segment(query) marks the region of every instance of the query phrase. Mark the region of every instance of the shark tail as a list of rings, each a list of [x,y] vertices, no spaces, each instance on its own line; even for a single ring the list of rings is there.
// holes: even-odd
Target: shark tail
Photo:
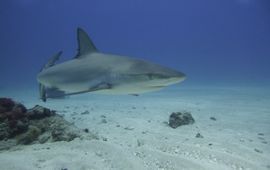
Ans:
[[[52,88],[46,88],[43,84],[39,83],[39,89],[40,99],[44,102],[46,102],[47,98],[47,97],[52,96],[53,96],[53,92],[57,91],[55,90],[49,90]],[[53,66],[57,60],[59,60],[60,57],[62,53],[62,51],[59,51],[58,53],[51,57],[47,63],[45,64],[41,70],[41,71]],[[49,94],[50,93],[52,94]],[[60,94],[59,95],[60,97]]]

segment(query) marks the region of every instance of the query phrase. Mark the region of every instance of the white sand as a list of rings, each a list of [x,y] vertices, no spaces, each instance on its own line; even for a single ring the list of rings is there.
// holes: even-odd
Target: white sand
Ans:
[[[8,94],[22,102],[29,107],[38,104],[57,110],[59,114],[64,114],[66,119],[73,122],[80,128],[87,128],[101,136],[100,140],[77,139],[71,142],[59,142],[40,145],[23,146],[13,150],[0,152],[0,170],[60,170],[66,168],[70,170],[176,170],[188,169],[195,170],[220,170],[224,169],[247,170],[259,170],[270,169],[270,89],[254,87],[250,88],[217,87],[183,87],[178,89],[174,88],[166,89],[160,92],[143,95],[137,97],[131,96],[80,95],[63,100],[51,100],[45,104],[36,99],[37,92],[32,90],[24,91],[19,95],[15,92],[1,92],[1,96]],[[184,110],[190,111],[196,122],[192,125],[182,126],[176,129],[169,128],[163,121],[167,121],[171,112]],[[205,138],[199,138],[194,137],[199,132]],[[82,113],[87,110],[91,113],[82,115]],[[217,121],[209,120],[212,115]],[[107,123],[102,122],[104,115]]]

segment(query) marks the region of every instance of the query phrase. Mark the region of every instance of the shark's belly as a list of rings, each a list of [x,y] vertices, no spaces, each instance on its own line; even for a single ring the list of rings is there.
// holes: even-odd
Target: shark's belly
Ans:
[[[67,94],[72,93],[77,93],[84,92],[88,91],[88,87],[90,87],[86,85],[81,83],[76,83],[78,84],[62,84],[56,87],[60,90],[63,91]]]
[[[93,92],[93,93],[100,94],[117,95],[121,95],[136,94],[140,94],[150,92],[161,90],[163,88],[155,88],[143,87],[137,86],[133,84],[134,85],[127,85],[115,86],[110,89],[105,89],[94,91]]]

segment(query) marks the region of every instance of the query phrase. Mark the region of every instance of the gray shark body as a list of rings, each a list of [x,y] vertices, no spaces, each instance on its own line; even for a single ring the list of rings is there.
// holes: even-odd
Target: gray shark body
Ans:
[[[48,98],[56,98],[74,94],[78,94],[88,92],[107,94],[137,94],[159,90],[169,85],[183,81],[185,79],[185,75],[178,71],[153,63],[139,59],[123,56],[102,53],[98,51],[88,36],[80,27],[77,32],[79,46],[78,53],[74,59],[55,65],[54,64],[61,54],[61,52],[52,57],[50,61],[46,64],[40,73],[38,74],[37,79],[40,84],[40,95],[42,100],[44,101]]]

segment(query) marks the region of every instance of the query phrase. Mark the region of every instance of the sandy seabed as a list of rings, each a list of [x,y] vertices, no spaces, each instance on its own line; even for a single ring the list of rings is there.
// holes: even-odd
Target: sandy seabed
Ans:
[[[79,128],[86,128],[100,136],[99,140],[76,139],[70,142],[59,142],[21,146],[15,149],[0,152],[0,170],[35,170],[39,169],[46,170],[183,170],[187,169],[194,170],[270,170],[270,89],[265,87],[197,87],[171,87],[159,92],[151,93],[138,96],[112,96],[88,94],[73,96],[63,100],[50,100],[46,103],[42,103],[37,96],[37,92],[33,90],[5,91],[0,92],[0,96],[11,97],[27,106],[32,107],[37,104],[56,110],[60,114],[64,115],[65,119],[75,124]],[[190,111],[195,120],[195,124],[182,126],[174,130],[167,125],[170,113],[179,111]],[[195,138],[197,133],[201,134],[204,138]],[[215,117],[216,121],[209,118]]]

